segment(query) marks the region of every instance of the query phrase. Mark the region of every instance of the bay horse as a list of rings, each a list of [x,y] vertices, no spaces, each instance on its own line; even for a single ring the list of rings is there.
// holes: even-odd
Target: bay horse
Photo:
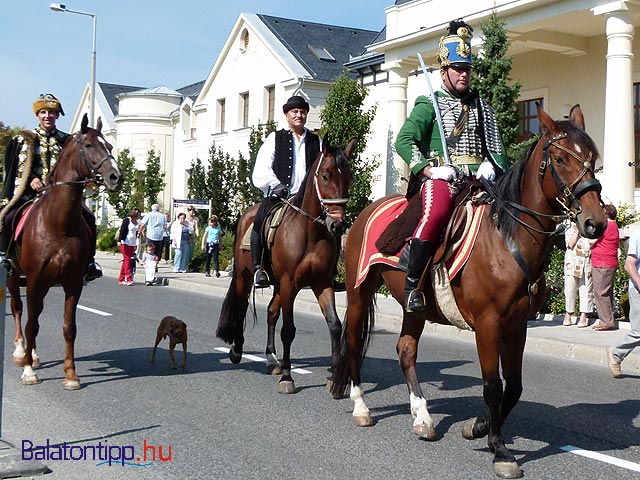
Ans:
[[[522,394],[522,363],[528,322],[539,310],[545,298],[544,270],[557,224],[568,217],[574,220],[583,236],[592,239],[601,236],[607,224],[600,196],[600,184],[594,177],[593,167],[598,154],[595,144],[585,132],[582,113],[578,106],[570,121],[553,121],[538,104],[538,115],[542,131],[541,137],[527,155],[496,181],[492,207],[485,209],[475,243],[466,264],[451,281],[455,302],[467,326],[474,331],[483,382],[483,396],[489,415],[472,418],[462,427],[465,439],[477,439],[488,435],[488,447],[494,455],[494,471],[499,477],[516,478],[524,475],[514,456],[505,445],[501,427]],[[330,392],[336,397],[343,395],[350,381],[350,398],[354,401],[353,417],[357,426],[373,425],[361,385],[361,367],[374,326],[374,295],[383,282],[401,306],[404,301],[405,272],[379,263],[371,265],[365,279],[355,288],[356,276],[365,226],[378,205],[384,202],[384,198],[363,209],[349,231],[345,248],[347,307],[342,344],[342,355],[330,381]],[[426,321],[449,324],[437,306],[432,285],[424,285],[429,308],[426,312],[404,313],[396,349],[408,388],[414,433],[427,440],[435,440],[437,435],[416,372],[418,343]],[[505,382],[504,389],[500,373],[500,365]]]
[[[90,231],[81,214],[84,186],[90,182],[104,185],[110,190],[115,191],[121,188],[124,178],[111,152],[112,147],[101,134],[102,122],[99,117],[95,129],[89,127],[86,113],[82,119],[80,131],[67,138],[56,164],[50,174],[43,190],[36,200],[26,218],[12,258],[13,267],[9,275],[7,287],[11,295],[11,310],[16,326],[14,361],[19,366],[23,366],[22,383],[26,385],[39,384],[40,380],[33,369],[40,365],[35,354],[36,340],[39,329],[39,317],[43,309],[45,297],[51,287],[61,283],[65,293],[63,331],[66,347],[63,367],[65,374],[63,385],[65,390],[76,390],[81,387],[75,368],[74,346],[76,335],[76,308],[83,289],[83,280],[90,249]],[[20,278],[22,272],[26,278],[26,297],[28,318],[25,327],[26,345],[23,338],[21,322],[23,305],[20,295]]]
[[[352,182],[348,159],[356,145],[356,139],[351,140],[344,150],[337,146],[331,147],[326,134],[322,142],[322,150],[310,167],[301,188],[289,202],[280,226],[276,230],[271,251],[271,265],[265,266],[273,287],[273,293],[267,309],[267,343],[265,352],[267,359],[267,373],[281,376],[278,385],[278,392],[287,394],[295,392],[295,385],[290,372],[291,366],[290,353],[296,330],[294,322],[294,301],[301,288],[309,286],[315,295],[328,326],[331,339],[331,367],[335,366],[340,351],[341,323],[336,311],[333,283],[334,269],[339,255],[338,244],[345,226],[345,209],[348,199],[348,189]],[[253,220],[260,205],[254,205],[240,218],[236,232],[232,279],[221,309],[216,336],[231,345],[229,357],[234,364],[240,363],[243,351],[245,319],[253,283],[253,267],[249,250],[242,249],[242,241],[247,231],[253,227]],[[281,335],[283,354],[281,363],[276,357],[275,338],[275,328],[281,309],[283,320]]]

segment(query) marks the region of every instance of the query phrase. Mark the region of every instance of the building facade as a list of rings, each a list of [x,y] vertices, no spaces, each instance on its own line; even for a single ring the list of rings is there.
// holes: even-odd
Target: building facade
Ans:
[[[240,15],[206,80],[175,91],[165,87],[147,89],[99,83],[96,102],[96,118],[101,114],[108,137],[118,151],[128,147],[142,169],[150,144],[160,153],[168,184],[161,201],[166,209],[172,198],[185,198],[189,166],[197,157],[204,161],[213,142],[232,156],[247,155],[250,129],[271,119],[282,126],[281,105],[293,94],[305,95],[311,106],[307,127],[320,128],[319,114],[332,83],[345,64],[369,90],[365,108],[376,105],[377,111],[363,156],[381,160],[373,182],[373,197],[403,190],[407,167],[394,153],[394,138],[418,95],[428,93],[416,54],[420,53],[428,65],[436,68],[431,81],[437,89],[440,83],[435,55],[439,40],[450,20],[461,17],[474,27],[473,54],[481,54],[482,39],[481,25],[494,9],[505,24],[511,44],[508,54],[513,57],[512,79],[522,83],[519,106],[523,114],[522,133],[538,133],[533,107],[537,100],[553,118],[567,118],[570,107],[578,102],[585,113],[587,130],[600,148],[601,160],[596,166],[606,202],[640,204],[639,148],[640,100],[640,61],[634,54],[640,47],[636,31],[640,22],[640,1],[557,0],[467,0],[453,3],[446,0],[399,0],[385,9],[387,25],[380,33],[246,13]],[[88,88],[74,118],[73,130],[78,129],[81,116],[88,108]]]

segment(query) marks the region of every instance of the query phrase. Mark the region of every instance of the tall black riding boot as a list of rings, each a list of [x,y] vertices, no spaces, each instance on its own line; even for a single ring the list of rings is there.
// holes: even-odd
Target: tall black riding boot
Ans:
[[[11,262],[9,258],[7,258],[7,250],[9,246],[11,240],[12,232],[10,227],[5,224],[3,226],[2,231],[0,235],[0,262],[5,268],[8,274],[11,269]]]
[[[408,312],[417,312],[426,310],[426,300],[423,292],[417,289],[422,274],[433,252],[434,243],[430,241],[423,241],[416,238],[411,240],[410,247],[409,260],[405,285],[405,310]]]
[[[254,271],[254,284],[256,288],[264,288],[269,287],[269,280],[267,274],[262,268],[262,263],[263,249],[261,239],[259,233],[254,230],[252,230],[250,238],[250,247],[252,263]]]

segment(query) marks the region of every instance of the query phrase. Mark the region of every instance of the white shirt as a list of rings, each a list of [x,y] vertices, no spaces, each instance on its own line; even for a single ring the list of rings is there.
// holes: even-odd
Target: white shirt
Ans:
[[[276,131],[269,133],[258,153],[252,176],[252,181],[255,187],[263,191],[266,196],[270,187],[273,187],[281,183],[273,171],[273,165],[275,157],[275,143]],[[292,134],[293,140],[293,168],[291,182],[289,190],[291,194],[295,194],[300,188],[306,175],[306,137],[308,130],[305,127],[303,133],[299,139],[295,133]]]

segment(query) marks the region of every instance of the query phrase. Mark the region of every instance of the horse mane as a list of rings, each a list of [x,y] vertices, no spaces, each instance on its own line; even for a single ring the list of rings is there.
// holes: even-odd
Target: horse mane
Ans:
[[[495,219],[496,226],[502,233],[505,238],[512,238],[515,234],[518,223],[514,217],[520,217],[520,212],[512,209],[504,208],[504,202],[509,201],[521,205],[521,181],[535,148],[545,137],[541,137],[538,141],[532,144],[524,153],[520,161],[514,165],[503,175],[497,179],[494,188],[498,201],[493,202],[491,208],[491,217]],[[594,165],[599,156],[596,144],[587,133],[571,121],[562,120],[555,123],[567,134],[567,141],[578,145],[587,151],[593,152],[592,165]]]
[[[351,178],[351,173],[348,160],[340,146],[335,145],[326,147],[326,153],[332,156],[334,168],[346,173]],[[310,175],[315,175],[318,164],[323,155],[323,151],[320,151],[317,156],[312,165],[308,168],[301,186],[297,193],[294,196],[291,202],[292,203],[297,206],[301,205],[304,197],[308,180]]]

